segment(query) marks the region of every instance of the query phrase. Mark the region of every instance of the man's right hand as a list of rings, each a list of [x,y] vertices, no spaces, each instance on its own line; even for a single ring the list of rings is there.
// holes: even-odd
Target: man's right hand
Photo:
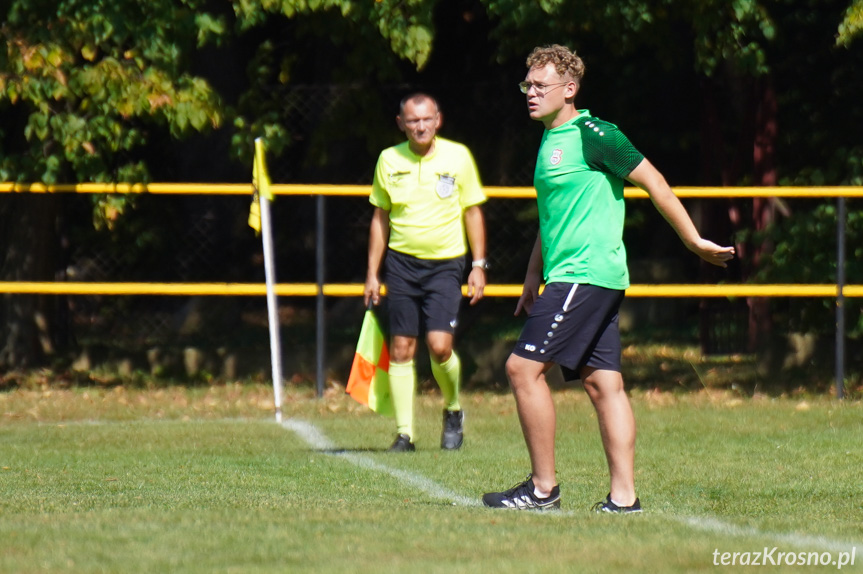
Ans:
[[[531,311],[533,306],[539,295],[539,287],[542,279],[538,276],[533,276],[529,275],[525,280],[522,293],[517,303],[514,316],[518,316],[523,309],[528,315]]]
[[[370,300],[375,305],[379,305],[380,298],[381,284],[377,277],[368,277],[364,287],[364,305],[368,308]]]

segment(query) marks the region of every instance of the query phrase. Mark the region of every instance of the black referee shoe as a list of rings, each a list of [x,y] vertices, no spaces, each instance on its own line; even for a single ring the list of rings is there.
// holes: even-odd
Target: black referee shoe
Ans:
[[[411,452],[415,451],[415,445],[411,441],[410,437],[406,434],[399,434],[393,443],[390,447],[387,452]]]
[[[443,410],[443,427],[441,439],[441,448],[447,450],[455,450],[461,448],[463,441],[463,428],[464,414],[462,410],[454,411]]]

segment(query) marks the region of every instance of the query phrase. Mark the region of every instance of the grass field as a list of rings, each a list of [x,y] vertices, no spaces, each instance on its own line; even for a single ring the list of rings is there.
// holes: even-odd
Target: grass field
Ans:
[[[593,515],[588,509],[607,493],[607,473],[592,408],[581,390],[557,390],[559,479],[563,497],[562,512],[541,514],[481,508],[478,499],[484,491],[506,488],[523,479],[529,468],[511,396],[505,392],[466,392],[466,444],[460,452],[439,451],[440,398],[428,392],[418,400],[417,453],[393,455],[383,452],[393,438],[392,420],[372,414],[334,388],[317,400],[308,388],[288,388],[282,426],[273,422],[271,387],[252,383],[191,388],[32,388],[5,391],[0,401],[0,572],[704,572],[719,569],[725,552],[730,570],[765,570],[741,561],[767,563],[767,572],[834,571],[863,571],[863,500],[861,493],[863,406],[859,401],[838,402],[828,397],[751,398],[721,391],[675,393],[634,390],[632,398],[638,422],[637,487],[646,512],[638,516]],[[784,563],[811,560],[836,563],[805,566]]]

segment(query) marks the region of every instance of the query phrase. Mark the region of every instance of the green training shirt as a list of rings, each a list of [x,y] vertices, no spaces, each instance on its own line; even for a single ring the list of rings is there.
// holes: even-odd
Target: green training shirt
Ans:
[[[580,110],[577,117],[562,125],[544,132],[539,149],[534,179],[537,196],[545,282],[585,283],[612,289],[626,289],[629,285],[625,248],[622,240],[625,211],[623,196],[624,180],[645,158],[614,125],[591,116],[588,110]]]
[[[370,201],[372,205],[388,211],[390,223],[389,248],[422,259],[446,259],[460,257],[468,251],[463,218],[463,210],[486,201],[472,154],[465,145],[436,136],[434,152],[427,156],[418,156],[411,151],[407,142],[386,149],[381,153],[376,166]]]

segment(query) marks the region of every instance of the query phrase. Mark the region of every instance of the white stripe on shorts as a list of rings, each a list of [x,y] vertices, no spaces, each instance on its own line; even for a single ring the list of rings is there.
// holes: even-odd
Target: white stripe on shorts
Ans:
[[[562,310],[565,312],[567,311],[571,302],[575,295],[576,291],[578,287],[578,284],[574,283],[564,303]]]

